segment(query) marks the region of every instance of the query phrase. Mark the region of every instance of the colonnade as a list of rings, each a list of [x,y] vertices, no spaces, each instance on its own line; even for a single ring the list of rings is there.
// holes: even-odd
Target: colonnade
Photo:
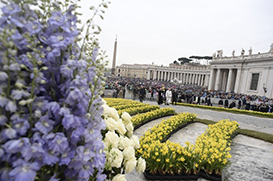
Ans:
[[[230,69],[225,68],[221,68],[215,69],[216,68],[212,69],[211,68],[209,85],[208,89],[211,90],[220,90],[226,92],[232,92],[230,91],[238,92],[240,81],[241,70],[236,68],[228,68]]]
[[[202,86],[206,86],[206,79],[208,75],[204,74],[206,73],[192,72],[176,72],[172,71],[154,70],[149,70],[147,75],[147,79],[149,80],[153,80],[170,81],[176,79],[180,81],[181,83],[186,84],[193,84]]]

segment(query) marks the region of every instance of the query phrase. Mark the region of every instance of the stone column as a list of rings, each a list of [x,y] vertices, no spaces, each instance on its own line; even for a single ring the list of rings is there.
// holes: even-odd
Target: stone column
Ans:
[[[221,90],[224,91],[226,90],[227,76],[227,72],[225,69],[223,72],[223,79],[222,83]]]
[[[182,83],[182,73],[179,73],[179,79]]]
[[[148,70],[147,76],[147,80],[150,80],[150,71],[152,70]]]
[[[231,91],[230,88],[231,90],[232,76],[233,72],[232,69],[229,69],[228,78],[227,83],[226,92],[230,92]]]
[[[208,86],[209,85],[210,75],[204,75],[204,82],[203,86]]]
[[[199,74],[198,81],[197,85],[201,85],[201,80],[202,74]]]
[[[237,69],[237,73],[236,77],[235,84],[234,92],[237,93],[239,92],[239,89],[240,85],[239,87],[240,83],[241,71],[241,69]]]
[[[213,67],[210,72],[211,77],[210,75],[210,77],[208,89],[210,90],[214,90],[214,79],[215,75]]]
[[[167,73],[168,72],[164,71],[165,75],[164,73],[164,81],[168,80],[167,79]]]
[[[216,85],[215,90],[219,90],[220,88],[221,74],[221,69],[219,69],[217,70],[216,81]]]

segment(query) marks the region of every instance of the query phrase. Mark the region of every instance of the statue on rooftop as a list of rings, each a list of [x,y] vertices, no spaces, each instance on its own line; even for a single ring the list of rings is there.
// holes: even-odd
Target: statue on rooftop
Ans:
[[[273,42],[270,46],[270,51],[268,52],[273,53]]]
[[[245,51],[246,50],[242,49],[241,54],[242,58],[244,55]]]
[[[250,46],[249,52],[249,56],[253,55],[252,54],[252,48]]]

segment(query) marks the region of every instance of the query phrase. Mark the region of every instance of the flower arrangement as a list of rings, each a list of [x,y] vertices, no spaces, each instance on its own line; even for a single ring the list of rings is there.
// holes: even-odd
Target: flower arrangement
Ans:
[[[103,137],[104,137],[103,141],[105,146],[104,151],[106,155],[106,161],[105,172],[107,176],[107,179],[112,180],[125,180],[125,173],[130,173],[135,167],[138,172],[144,172],[145,168],[146,168],[146,164],[145,160],[141,157],[137,158],[135,154],[135,150],[139,148],[139,140],[137,136],[133,135],[133,125],[131,121],[132,117],[126,112],[123,112],[120,118],[116,109],[112,107],[110,107],[105,103],[103,106],[104,110],[103,117],[106,123],[106,130]]]
[[[77,5],[70,1],[60,2],[53,2],[46,0],[7,0],[3,0],[2,15],[0,19],[0,121],[0,163],[1,167],[0,174],[0,180],[29,180],[103,180],[107,177],[103,173],[106,161],[102,139],[101,130],[105,129],[105,124],[101,116],[103,112],[101,94],[103,84],[100,59],[98,43],[90,37],[91,32],[87,31],[80,47],[80,31],[78,27]],[[107,7],[108,2],[102,2],[94,15]],[[87,29],[94,25],[91,18],[87,23]]]
[[[229,154],[231,137],[238,131],[238,124],[236,121],[222,120],[213,125],[210,125],[206,132],[197,138],[195,145],[186,142],[185,148],[177,143],[173,143],[168,140],[163,142],[170,133],[177,128],[179,124],[174,124],[180,121],[180,125],[191,121],[194,116],[189,114],[187,115],[182,113],[163,121],[145,133],[143,137],[140,138],[140,147],[136,152],[146,160],[147,168],[151,174],[168,174],[172,175],[177,174],[191,174],[189,173],[197,174],[203,168],[209,175],[213,172],[220,175],[223,169],[230,161],[231,155]]]

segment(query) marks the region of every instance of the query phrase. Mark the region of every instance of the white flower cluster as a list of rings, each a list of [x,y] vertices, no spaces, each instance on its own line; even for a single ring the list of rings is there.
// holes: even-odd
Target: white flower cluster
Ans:
[[[120,118],[116,109],[108,106],[106,103],[103,105],[104,111],[103,116],[106,123],[107,133],[106,133],[103,141],[105,145],[104,151],[106,154],[106,165],[105,169],[110,172],[113,178],[112,181],[117,180],[121,181],[126,180],[125,176],[126,175],[122,173],[127,173],[131,172],[135,167],[138,172],[144,172],[146,166],[146,162],[141,157],[137,159],[135,155],[135,149],[140,148],[138,136],[133,135],[133,125],[131,121],[131,116],[125,111]],[[119,170],[119,173],[115,173],[115,170]],[[112,169],[117,168],[119,169]]]

